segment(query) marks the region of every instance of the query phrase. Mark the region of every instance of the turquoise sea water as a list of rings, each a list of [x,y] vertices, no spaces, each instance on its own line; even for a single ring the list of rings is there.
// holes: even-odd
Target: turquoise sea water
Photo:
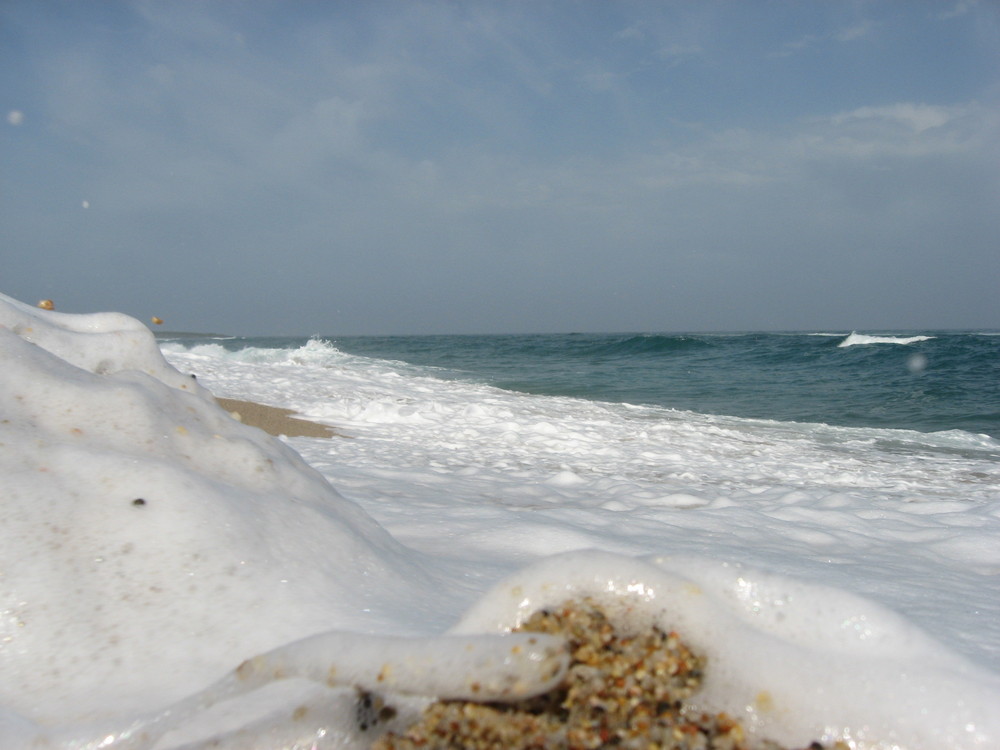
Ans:
[[[1000,335],[990,332],[909,332],[870,333],[562,334],[461,336],[319,336],[343,352],[372,358],[406,362],[440,378],[478,381],[512,391],[604,401],[655,405],[707,414],[848,426],[911,429],[927,432],[958,430],[1000,438]],[[265,338],[234,337],[214,340],[232,351],[248,348],[277,349],[296,348],[307,342],[307,337]],[[163,336],[186,344],[204,342],[204,337]]]

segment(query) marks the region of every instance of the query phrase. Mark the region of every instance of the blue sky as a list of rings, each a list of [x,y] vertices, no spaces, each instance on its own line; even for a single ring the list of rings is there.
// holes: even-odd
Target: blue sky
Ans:
[[[252,334],[326,334],[709,330],[1000,328],[1000,4],[985,1],[617,2],[606,0],[491,2],[47,2],[7,0],[0,9],[0,291],[28,302],[51,297],[62,311],[114,310],[166,319],[164,328]]]

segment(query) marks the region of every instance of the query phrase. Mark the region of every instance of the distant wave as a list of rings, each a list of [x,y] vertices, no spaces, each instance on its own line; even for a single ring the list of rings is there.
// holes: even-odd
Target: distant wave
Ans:
[[[624,337],[620,339],[602,343],[590,353],[594,354],[617,355],[652,354],[660,354],[709,347],[710,343],[701,338],[687,335],[642,334]]]
[[[192,354],[209,359],[221,359],[239,362],[266,364],[279,364],[317,366],[323,367],[338,363],[347,356],[330,342],[322,339],[311,338],[301,345],[296,346],[275,338],[275,346],[244,345],[259,340],[234,338],[216,340],[228,342],[238,341],[242,346],[225,346],[213,339],[211,343],[202,343],[196,340],[163,342],[162,347],[165,351],[187,351]]]
[[[920,335],[908,337],[884,336],[878,336],[863,334],[852,332],[837,347],[847,347],[859,345],[882,344],[895,344],[906,345],[933,339],[936,337]]]

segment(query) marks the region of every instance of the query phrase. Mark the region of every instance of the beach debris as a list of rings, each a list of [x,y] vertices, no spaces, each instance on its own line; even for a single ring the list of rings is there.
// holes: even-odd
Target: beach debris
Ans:
[[[54,302],[50,299],[42,299],[37,303],[37,307],[46,310],[54,310]]]

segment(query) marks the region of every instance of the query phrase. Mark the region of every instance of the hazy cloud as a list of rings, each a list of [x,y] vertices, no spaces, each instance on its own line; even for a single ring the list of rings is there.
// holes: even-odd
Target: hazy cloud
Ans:
[[[806,34],[792,41],[784,43],[778,51],[770,54],[774,57],[787,57],[831,41],[839,43],[851,42],[871,36],[878,25],[870,20],[864,20],[855,24],[822,34]]]
[[[866,20],[854,25],[837,31],[832,34],[832,38],[839,42],[847,42],[852,41],[866,37],[872,34],[876,26],[871,20]]]
[[[936,17],[942,20],[948,20],[966,15],[979,4],[979,0],[960,0],[954,4],[950,10],[938,13]]]
[[[698,44],[670,44],[657,50],[657,54],[661,57],[669,59],[672,58],[683,57],[702,54],[704,49]]]
[[[925,44],[942,25],[918,9],[903,15],[921,31],[882,34],[889,21],[872,5],[869,21],[809,4],[772,12],[727,5],[670,6],[595,4],[602,12],[580,13],[574,4],[415,3],[270,5],[150,3],[95,6],[67,3],[57,14],[25,1],[0,8],[0,80],[10,92],[0,185],[5,294],[62,299],[61,309],[114,307],[145,316],[150,303],[178,327],[253,332],[408,332],[731,328],[851,326],[992,325],[1000,227],[998,76],[986,66],[973,26],[957,16],[935,48]],[[766,57],[784,38],[795,38],[786,53],[825,45],[824,56]],[[874,64],[854,68],[859,39]],[[906,289],[889,279],[907,268]]]

